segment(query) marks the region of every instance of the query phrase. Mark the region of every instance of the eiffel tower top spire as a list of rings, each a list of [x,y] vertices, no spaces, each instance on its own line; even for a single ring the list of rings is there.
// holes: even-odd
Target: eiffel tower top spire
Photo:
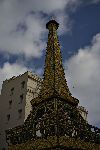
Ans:
[[[51,20],[46,24],[46,28],[49,30],[48,39],[46,53],[45,65],[44,72],[44,76],[43,81],[40,92],[37,98],[33,99],[31,102],[32,105],[40,103],[42,101],[55,97],[59,97],[65,100],[69,103],[75,106],[79,105],[78,104],[78,100],[76,98],[72,97],[68,87],[67,84],[65,77],[64,71],[62,63],[62,59],[61,54],[59,40],[58,42],[57,30],[59,26],[59,25],[55,20]]]

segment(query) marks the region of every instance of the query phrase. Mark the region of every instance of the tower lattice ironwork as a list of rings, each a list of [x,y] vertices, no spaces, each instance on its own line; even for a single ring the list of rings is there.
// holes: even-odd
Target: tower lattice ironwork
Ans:
[[[91,125],[88,124],[82,117],[79,112],[77,107],[79,102],[80,101],[73,97],[72,96],[67,85],[67,81],[66,81],[63,67],[62,63],[62,59],[61,55],[60,46],[57,35],[57,30],[59,25],[55,20],[51,20],[46,24],[46,28],[49,30],[47,46],[45,63],[43,81],[41,87],[40,93],[39,93],[38,97],[37,97],[31,101],[32,106],[32,110],[29,115],[24,124],[22,125],[6,131],[7,139],[7,140],[9,144],[9,150],[46,150],[44,149],[53,150],[51,149],[62,150],[70,149],[77,150],[100,150],[100,129]]]

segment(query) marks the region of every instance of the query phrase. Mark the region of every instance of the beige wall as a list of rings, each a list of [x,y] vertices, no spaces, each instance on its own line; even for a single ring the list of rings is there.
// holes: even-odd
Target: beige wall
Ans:
[[[27,90],[26,99],[25,114],[25,121],[26,119],[27,118],[29,114],[32,109],[31,103],[30,102],[33,98],[37,97],[40,90],[39,88],[41,84],[41,79],[36,75],[32,76],[34,75],[29,72],[28,75]]]
[[[8,80],[8,81],[6,80],[3,85],[2,96],[2,103],[3,113],[2,111],[3,115],[2,113],[3,117],[3,123],[5,126],[5,128],[8,128],[13,127],[19,124],[19,123],[22,124],[25,116],[25,97],[26,93],[27,79],[28,81],[27,76],[27,74],[22,75],[24,76],[20,76],[12,80]],[[19,116],[18,111],[20,109],[22,109],[22,114],[23,114],[21,119],[19,119],[18,114]],[[21,88],[21,85],[22,81],[25,81],[25,87],[23,88]],[[20,100],[20,95],[22,95],[23,93],[23,100],[21,104]],[[10,118],[8,122],[7,118],[7,115],[10,114]],[[13,94],[12,95],[11,89],[14,88]],[[10,105],[9,106],[9,101],[12,101],[12,104]]]
[[[1,125],[2,131],[2,140],[1,138],[2,145],[0,146],[4,147],[6,141],[4,140],[6,139],[4,130],[6,130],[6,129],[14,127],[20,124],[23,124],[24,123],[25,113],[25,99],[26,91],[26,87],[22,89],[21,86],[21,82],[24,81],[25,81],[26,84],[27,82],[27,73],[25,73],[25,74],[16,78],[13,78],[9,80],[4,81],[3,84],[1,93],[2,95],[2,117],[1,115],[2,121]],[[22,109],[22,116],[23,117],[19,118],[19,114],[18,110],[21,109]],[[25,95],[22,97],[24,98],[22,103],[20,103],[20,96],[21,94]],[[7,115],[11,115],[10,116],[9,122],[7,116]],[[11,89],[14,88],[13,94],[12,95]],[[12,102],[10,105],[9,102],[12,101]],[[27,86],[27,84],[24,85]]]
[[[3,113],[0,113],[1,114],[0,117],[2,123],[0,125],[1,132],[0,141],[1,142],[0,146],[0,150],[5,146],[6,148],[6,150],[8,149],[6,144],[5,138],[6,140],[5,134],[5,130],[9,128],[12,128],[21,124],[23,124],[30,112],[31,108],[31,106],[30,101],[35,97],[36,97],[38,91],[36,91],[37,86],[39,83],[40,85],[41,79],[36,75],[32,75],[32,73],[31,72],[27,72],[17,77],[12,78],[3,82],[0,99],[0,111]],[[25,85],[23,89],[22,87],[22,84],[20,84],[24,81],[25,81]],[[22,103],[20,97],[23,93],[23,98]],[[11,114],[10,115],[10,118],[8,122],[7,115]],[[13,94],[12,95],[11,89],[14,88]],[[9,106],[9,101],[12,101],[12,104],[10,105]],[[22,111],[20,115],[19,110],[23,110]],[[38,82],[38,84],[36,83]]]

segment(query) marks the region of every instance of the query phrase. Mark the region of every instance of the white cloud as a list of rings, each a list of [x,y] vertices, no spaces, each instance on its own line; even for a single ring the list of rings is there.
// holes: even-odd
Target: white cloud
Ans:
[[[100,33],[99,33],[95,36],[94,36],[90,46],[87,46],[78,50],[78,53],[70,58],[69,60],[65,62],[65,67],[68,67],[65,72],[66,72],[66,78],[67,78],[70,89],[73,95],[74,96],[80,100],[80,104],[86,107],[89,112],[88,117],[90,123],[95,124],[99,124],[100,127]],[[73,87],[74,85],[74,89]]]
[[[43,23],[44,19],[40,16],[36,14],[32,15],[29,15],[25,20],[25,22],[27,29],[24,33],[20,30],[16,32],[15,30],[17,25],[17,23],[14,24],[10,22],[10,23],[7,24],[9,25],[5,25],[7,21],[7,20],[3,23],[5,26],[5,27],[2,25],[5,29],[3,30],[1,26],[0,31],[1,35],[0,38],[0,48],[3,53],[5,51],[12,54],[19,54],[24,53],[26,57],[31,56],[37,57],[41,56],[41,52],[45,47],[44,41],[43,43],[41,39],[42,38],[42,34],[45,33],[44,28],[41,27],[43,27]],[[16,19],[12,20],[15,21],[15,20]],[[10,29],[9,27],[10,25]]]
[[[4,64],[2,68],[0,68],[0,92],[1,90],[3,81],[10,78],[14,76],[17,76],[26,72],[27,70],[28,69],[24,66],[20,64],[15,63],[13,64],[9,64],[11,63],[8,62],[4,63]]]
[[[23,53],[27,58],[31,57],[39,57],[41,56],[44,49],[46,49],[46,42],[43,41],[44,36],[47,31],[45,27],[45,25],[48,19],[48,15],[50,20],[52,15],[54,15],[56,20],[60,23],[59,32],[61,35],[71,29],[69,27],[69,22],[70,22],[68,17],[66,13],[65,15],[65,9],[67,5],[67,7],[70,5],[75,4],[77,0],[28,0],[30,1],[25,0],[19,1],[21,0],[0,0],[0,51],[4,54],[8,61],[9,61],[10,56],[12,57],[11,53],[12,54],[20,54],[21,57]],[[8,62],[4,63],[3,68],[0,68],[0,78],[1,76],[0,82],[0,86],[2,82],[2,81],[15,75],[22,70],[26,70],[25,63],[25,62],[18,59],[15,64],[11,64]],[[40,75],[42,71],[40,67],[37,71]],[[45,15],[41,14],[42,11]],[[20,60],[21,64],[19,62]]]
[[[0,51],[12,54],[23,54],[27,57],[33,56],[34,57],[40,57],[42,54],[43,49],[45,49],[46,45],[43,40],[44,36],[46,32],[45,25],[48,19],[47,15],[48,16],[50,17],[55,14],[55,19],[57,18],[61,25],[59,30],[60,34],[62,34],[66,32],[70,29],[69,26],[69,19],[65,11],[66,6],[69,6],[69,4],[74,4],[78,1],[76,0],[29,0],[30,1],[24,0],[21,1],[17,0],[3,0],[5,1],[0,1]],[[40,13],[42,12],[46,14],[44,16]],[[34,12],[32,13],[30,15],[30,12]]]
[[[54,18],[56,15],[56,18],[55,18],[58,23],[59,23],[58,34],[61,35],[67,33],[69,31],[71,31],[72,26],[71,22],[72,23],[68,15],[63,12],[58,11],[60,12],[56,11],[54,14]]]

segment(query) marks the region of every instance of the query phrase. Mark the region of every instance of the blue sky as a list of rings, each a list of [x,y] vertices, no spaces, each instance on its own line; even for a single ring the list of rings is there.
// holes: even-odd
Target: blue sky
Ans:
[[[70,90],[74,96],[80,100],[80,105],[84,106],[88,111],[88,119],[90,124],[96,125],[100,127],[100,73],[100,11],[100,0],[50,0],[21,0],[23,1],[15,0],[1,0],[0,3],[0,89],[2,86],[2,82],[6,79],[8,79],[13,76],[16,76],[23,73],[28,70],[34,72],[42,77],[44,65],[46,45],[48,36],[48,31],[45,26],[46,26],[46,23],[51,19],[52,15],[59,24],[58,34],[60,43],[63,60],[63,64],[65,69],[65,76],[67,80]]]

